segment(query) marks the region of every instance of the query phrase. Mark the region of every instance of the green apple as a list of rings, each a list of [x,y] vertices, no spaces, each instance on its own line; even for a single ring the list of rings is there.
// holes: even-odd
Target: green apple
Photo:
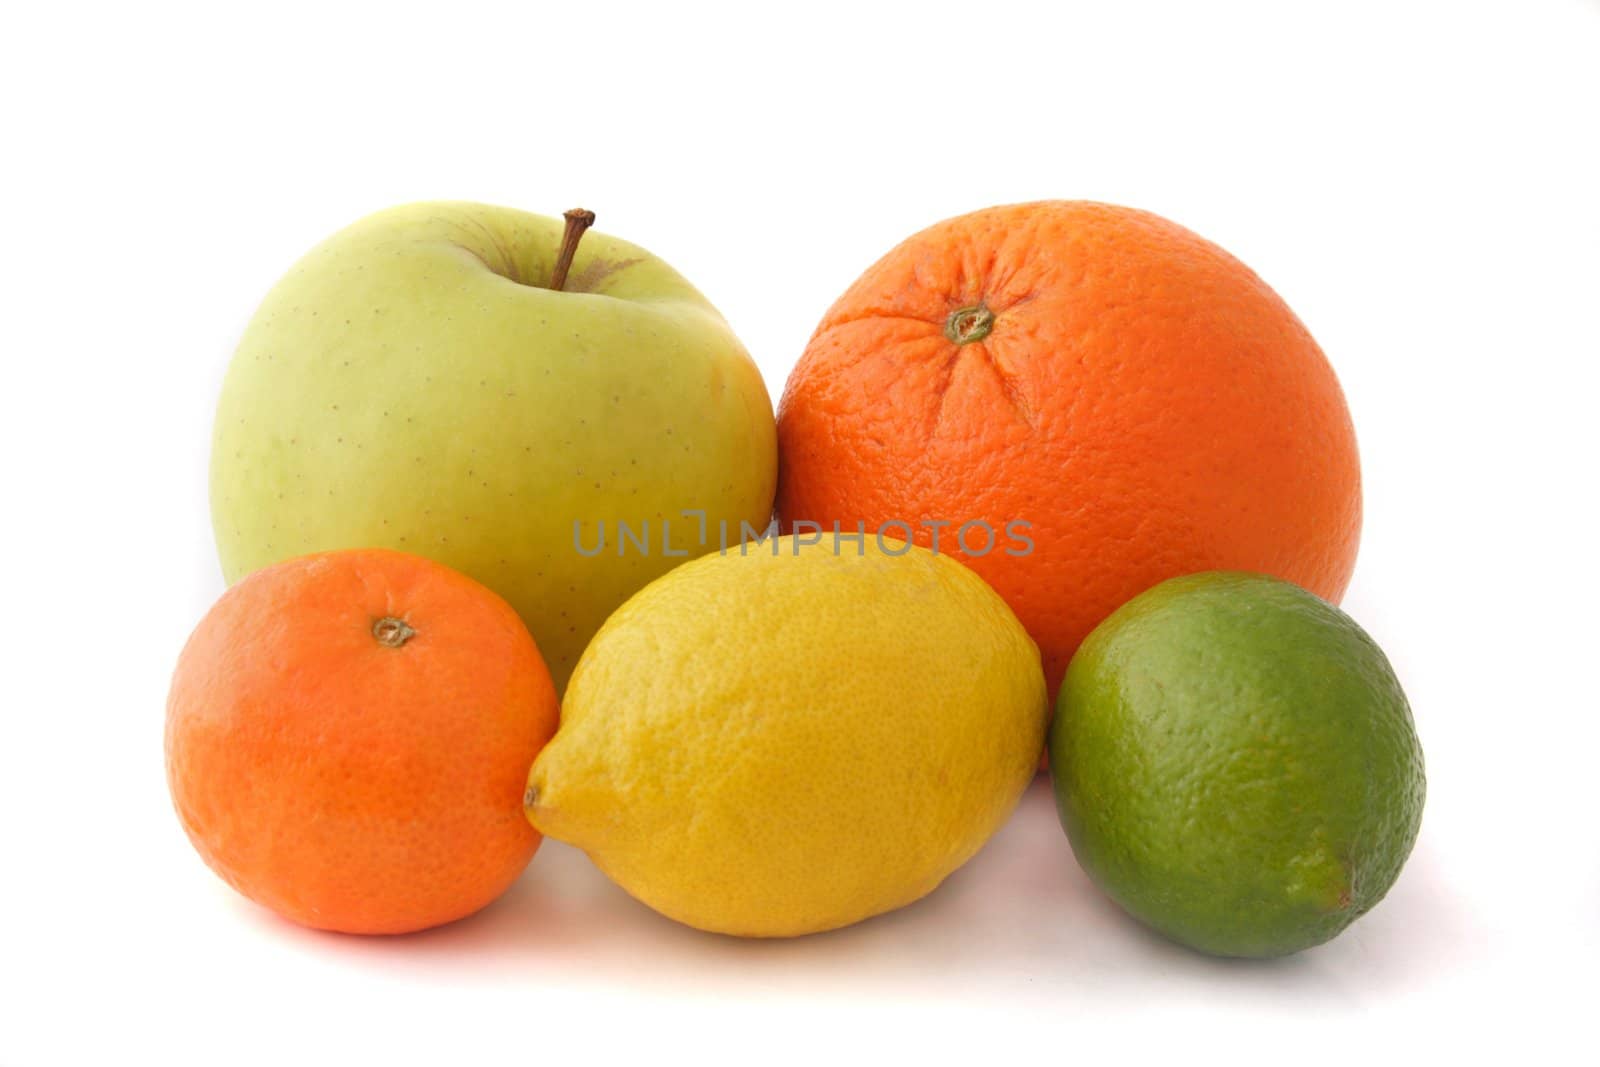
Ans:
[[[724,319],[688,281],[645,249],[585,228],[593,215],[569,211],[567,221],[474,203],[440,202],[401,206],[361,220],[313,249],[272,289],[249,324],[228,371],[217,411],[211,470],[212,513],[222,566],[228,581],[289,556],[342,547],[384,546],[423,554],[465,572],[503,595],[522,615],[561,686],[586,643],[609,613],[632,593],[679,562],[719,547],[719,527],[736,543],[742,524],[764,529],[770,519],[777,472],[773,410],[759,371]]]

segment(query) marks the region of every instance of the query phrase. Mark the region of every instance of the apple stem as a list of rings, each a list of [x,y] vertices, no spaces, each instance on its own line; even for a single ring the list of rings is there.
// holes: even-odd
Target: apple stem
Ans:
[[[550,288],[556,291],[562,290],[578,245],[585,231],[594,223],[596,217],[593,211],[577,208],[564,212],[565,226],[562,241],[551,277]]]

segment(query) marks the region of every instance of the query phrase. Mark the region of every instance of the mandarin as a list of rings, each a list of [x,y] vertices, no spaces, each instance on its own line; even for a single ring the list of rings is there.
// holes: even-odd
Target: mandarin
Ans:
[[[181,822],[204,861],[243,895],[304,926],[356,933],[399,933],[430,927],[468,915],[499,896],[523,869],[542,839],[523,817],[521,797],[528,766],[557,728],[558,704],[551,678],[533,640],[512,607],[486,588],[441,564],[395,551],[366,548],[300,557],[254,572],[228,590],[200,623],[180,656],[169,696],[166,730],[167,779]]]

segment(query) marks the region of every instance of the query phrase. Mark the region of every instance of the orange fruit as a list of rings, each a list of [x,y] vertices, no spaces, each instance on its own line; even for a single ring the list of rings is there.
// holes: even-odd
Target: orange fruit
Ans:
[[[466,916],[495,899],[520,873],[542,840],[524,818],[521,799],[529,765],[557,726],[557,697],[538,648],[515,612],[493,592],[457,572],[414,555],[370,548],[299,557],[253,573],[228,590],[203,619],[182,652],[173,679],[166,720],[167,778],[180,820],[203,859],[235,889],[286,918],[308,926],[355,933],[396,933],[418,930]]]
[[[906,240],[865,272],[827,312],[790,377],[779,408],[780,475],[777,508],[787,530],[802,519],[849,532],[908,522],[917,542],[961,557],[999,591],[1038,642],[1053,693],[1075,649],[1095,625],[1129,598],[1170,577],[1203,570],[1251,570],[1289,580],[1337,603],[1354,568],[1361,514],[1357,445],[1343,394],[1329,363],[1301,322],[1262,280],[1224,250],[1172,222],[1142,211],[1098,203],[1051,201],[992,208],[942,222]]]

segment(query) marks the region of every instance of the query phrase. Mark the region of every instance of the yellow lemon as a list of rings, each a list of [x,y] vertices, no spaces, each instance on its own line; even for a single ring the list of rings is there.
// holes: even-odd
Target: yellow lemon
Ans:
[[[635,897],[671,918],[702,929],[744,936],[792,936],[840,927],[920,899],[974,854],[1011,812],[1038,765],[1046,730],[1047,698],[1038,650],[1003,600],[977,575],[948,556],[868,534],[863,542],[774,538],[684,564],[639,591],[607,620],[583,654],[567,688],[558,733],[533,764],[525,799],[529,818],[543,833],[583,848],[603,871]]]

